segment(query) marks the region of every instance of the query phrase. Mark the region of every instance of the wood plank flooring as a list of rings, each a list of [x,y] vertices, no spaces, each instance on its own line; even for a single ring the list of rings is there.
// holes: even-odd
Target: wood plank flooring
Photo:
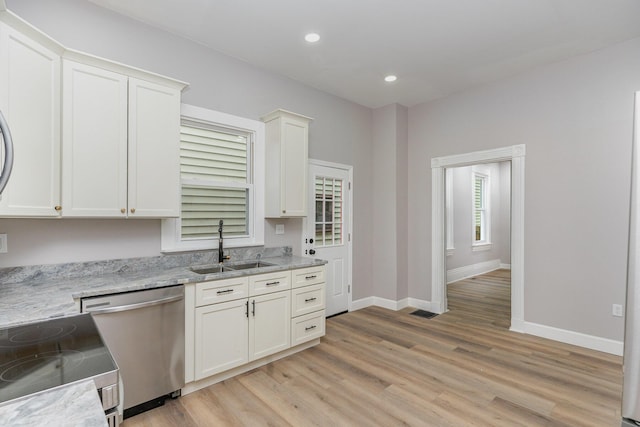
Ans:
[[[508,331],[509,313],[509,272],[498,271],[450,285],[448,292],[450,312],[430,319],[409,315],[413,308],[396,312],[372,306],[327,320],[327,334],[316,347],[167,403],[162,407],[125,420],[123,427],[204,426],[579,426],[620,426],[621,357]]]

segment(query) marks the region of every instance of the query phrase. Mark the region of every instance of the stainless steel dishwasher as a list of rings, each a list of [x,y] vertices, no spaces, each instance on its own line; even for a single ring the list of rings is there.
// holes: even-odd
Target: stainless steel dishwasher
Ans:
[[[81,311],[91,313],[105,342],[119,367],[123,385],[123,417],[127,418],[141,412],[163,404],[166,397],[175,397],[180,395],[180,390],[184,385],[184,337],[185,329],[184,318],[184,285],[115,294],[82,299]]]

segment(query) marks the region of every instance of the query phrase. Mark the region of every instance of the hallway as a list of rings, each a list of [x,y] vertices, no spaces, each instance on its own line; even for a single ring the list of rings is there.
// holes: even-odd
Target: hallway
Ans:
[[[464,318],[483,323],[487,323],[507,330],[510,326],[511,310],[511,270],[500,269],[484,274],[461,280],[447,285],[447,294],[449,314],[454,317],[464,313]]]

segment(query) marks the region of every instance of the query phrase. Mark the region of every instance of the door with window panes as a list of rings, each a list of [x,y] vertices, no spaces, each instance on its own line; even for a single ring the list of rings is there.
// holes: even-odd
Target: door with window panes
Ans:
[[[348,228],[349,208],[349,170],[317,164],[310,162],[309,167],[309,199],[307,227],[303,252],[308,256],[327,260],[326,271],[326,315],[328,316],[347,311],[349,302],[349,275],[350,263],[348,246],[350,237]]]

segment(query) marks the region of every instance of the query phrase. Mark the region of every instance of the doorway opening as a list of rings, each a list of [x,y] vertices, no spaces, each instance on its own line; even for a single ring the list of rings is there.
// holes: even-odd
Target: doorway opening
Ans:
[[[494,162],[511,161],[511,216],[510,223],[511,235],[510,240],[511,276],[511,316],[510,329],[516,331],[523,332],[524,320],[524,193],[525,145],[517,145],[502,148],[468,153],[443,157],[433,158],[431,162],[432,176],[432,281],[431,311],[442,313],[447,310],[446,273],[446,224],[445,169],[449,168]]]
[[[463,311],[465,316],[470,316],[478,322],[489,323],[502,328],[509,328],[511,315],[510,310],[511,301],[510,282],[510,237],[511,161],[505,161],[497,163],[486,163],[445,169],[446,273],[446,296],[447,310]]]

